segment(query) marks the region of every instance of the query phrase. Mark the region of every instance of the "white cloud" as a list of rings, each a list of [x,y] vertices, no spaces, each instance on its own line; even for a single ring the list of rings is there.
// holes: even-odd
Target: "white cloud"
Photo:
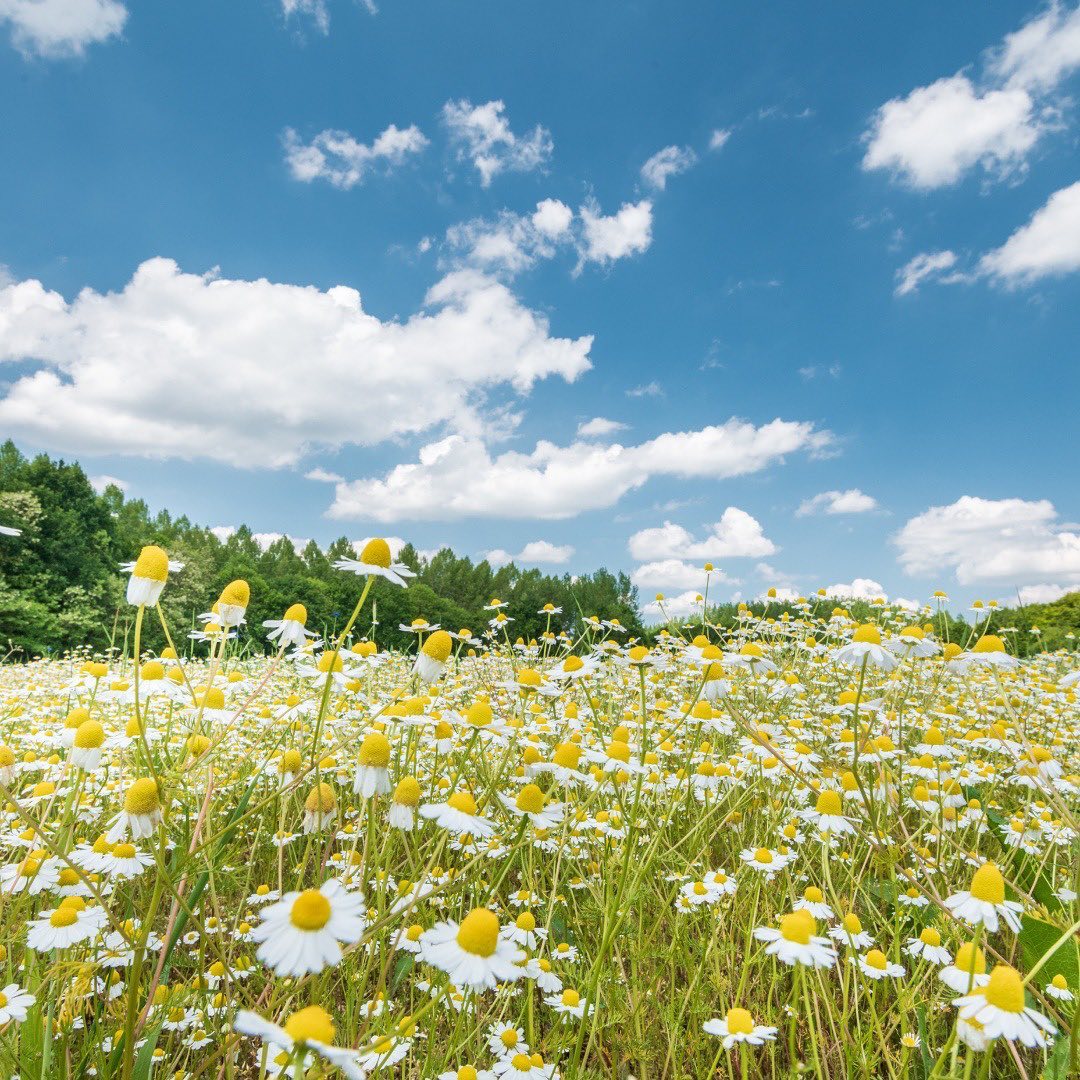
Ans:
[[[979,92],[967,77],[959,74],[913,90],[907,97],[893,99],[879,108],[873,119],[862,167],[867,170],[886,169],[914,188],[928,189],[955,184],[970,169],[979,165],[992,174],[1005,175],[1019,168],[1045,129],[1029,93],[1020,87]]]
[[[0,430],[55,451],[165,458],[209,458],[247,467],[292,465],[311,448],[370,444],[448,424],[471,433],[483,427],[477,409],[495,387],[526,394],[537,380],[554,375],[572,381],[589,368],[590,338],[552,338],[546,318],[521,305],[504,285],[473,271],[452,272],[428,290],[424,310],[403,321],[382,321],[364,311],[358,291],[341,285],[329,289],[183,273],[173,261],[157,257],[142,264],[121,292],[102,294],[86,288],[71,302],[32,279],[0,287],[0,360],[35,361],[40,368],[15,380],[0,401]]]
[[[776,420],[758,427],[735,418],[697,431],[666,433],[636,446],[578,441],[563,447],[543,440],[529,453],[510,451],[494,456],[480,438],[456,434],[422,447],[417,462],[399,464],[381,478],[369,477],[338,485],[329,516],[337,518],[369,517],[381,521],[414,520],[448,520],[472,517],[566,519],[585,511],[611,507],[625,494],[657,476],[716,479],[756,472],[795,452],[819,454],[831,447],[834,436],[807,423]]]
[[[799,595],[796,589],[788,586],[776,585],[778,586],[771,586],[759,592],[754,598],[755,601],[762,602],[770,600],[784,602],[792,602],[798,599]],[[774,595],[770,597],[769,592],[770,587],[773,591]]]
[[[1049,583],[1041,583],[1022,587],[1017,591],[1020,604],[1039,604],[1050,603],[1077,589],[1076,584],[1070,587]]]
[[[107,487],[114,486],[124,493],[129,489],[129,482],[111,475],[105,474],[101,474],[88,477],[89,482],[95,491],[99,494],[103,493]]]
[[[941,250],[918,254],[896,272],[897,285],[894,293],[899,296],[907,295],[915,291],[924,280],[941,276],[953,268],[958,258],[952,250]]]
[[[669,588],[684,590],[691,589],[704,592],[707,574],[700,563],[692,564],[677,558],[668,558],[645,563],[635,569],[631,575],[631,581],[646,593]],[[739,579],[733,578],[722,571],[714,570],[710,576],[710,584],[739,584]]]
[[[714,129],[710,136],[709,147],[709,151],[716,151],[722,148],[729,140],[732,134],[731,129]]]
[[[316,467],[305,473],[305,478],[312,481],[328,483],[336,483],[341,482],[344,478],[339,474],[326,470],[321,467]]]
[[[626,396],[633,398],[658,397],[662,397],[664,393],[663,389],[657,381],[651,381],[649,383],[630,388],[625,391]]]
[[[601,417],[594,417],[588,421],[581,423],[577,430],[577,434],[584,438],[602,438],[627,429],[627,424]]]
[[[604,216],[595,204],[583,206],[580,210],[582,226],[582,240],[581,257],[582,261],[605,263],[644,252],[650,246],[652,238],[652,202],[646,199],[635,203],[624,203],[615,214]]]
[[[735,557],[764,557],[775,553],[779,548],[765,536],[761,525],[753,516],[736,507],[727,507],[719,521],[707,527],[708,531],[703,540],[695,540],[692,534],[682,526],[666,521],[662,526],[641,530],[630,537],[628,544],[631,555],[637,560],[694,559],[715,561]]]
[[[695,590],[690,590],[673,597],[665,597],[662,604],[654,600],[643,605],[642,610],[643,615],[647,621],[654,622],[670,618],[681,618],[700,613],[702,606],[701,599],[703,594]]]
[[[495,549],[487,552],[484,557],[493,566],[500,566],[513,562],[517,564],[527,564],[564,565],[573,555],[575,549],[569,545],[557,545],[545,540],[536,540],[525,544],[521,551],[516,554],[512,554],[504,549]]]
[[[887,595],[881,583],[867,578],[855,578],[852,582],[827,585],[825,591],[828,596],[843,599],[858,599],[871,600],[880,598],[887,599]]]
[[[235,526],[224,526],[220,525],[211,527],[209,530],[217,539],[223,543],[227,541],[231,536],[235,534],[237,530]]]
[[[868,512],[877,509],[878,505],[876,500],[857,489],[849,489],[844,491],[834,490],[821,493],[801,503],[796,512],[796,516],[805,516],[823,513],[830,515],[853,514]]]
[[[1048,500],[1030,501],[1016,498],[992,500],[965,495],[950,505],[933,507],[907,521],[894,540],[899,548],[899,562],[910,576],[940,576],[951,569],[960,585],[988,582],[1034,584],[1054,578],[1067,583],[1080,583],[1080,533],[1058,522],[1056,509]]]
[[[382,165],[387,171],[401,164],[411,155],[419,154],[430,142],[415,124],[403,129],[391,124],[370,145],[360,142],[346,131],[327,129],[314,136],[310,142],[305,143],[293,128],[287,128],[283,135],[287,163],[294,179],[309,183],[317,179],[325,180],[335,187],[347,190],[363,182],[372,171]]]
[[[525,136],[514,135],[505,114],[505,103],[499,99],[475,106],[466,98],[459,101],[447,101],[443,107],[443,121],[457,150],[459,160],[470,160],[479,173],[482,187],[487,187],[498,173],[505,171],[530,171],[542,167],[549,159],[553,150],[551,134],[539,124]]]
[[[48,58],[58,58],[83,55],[88,45],[100,43],[120,34],[128,16],[128,8],[116,0],[0,0],[0,25],[9,24],[13,43],[25,56],[36,55]]]
[[[493,220],[476,219],[451,226],[446,233],[447,244],[462,255],[464,261],[486,271],[495,271],[513,275],[531,267],[539,259],[553,258],[561,246],[570,246],[575,242],[572,230],[573,210],[557,199],[546,199],[537,203],[535,211],[530,214],[519,214],[504,210]]]
[[[281,0],[281,4],[283,15],[287,19],[295,15],[310,18],[318,30],[324,34],[329,32],[329,13],[325,0]]]
[[[865,138],[868,145],[862,166],[866,169],[887,169],[915,188],[926,189],[954,184],[977,165],[997,178],[1024,168],[1029,153],[1044,133],[1060,126],[1060,114],[1071,102],[1059,93],[1059,83],[1080,67],[1080,7],[1068,9],[1056,0],[985,56],[981,85],[960,73],[914,90],[908,95],[891,100],[877,110]]]
[[[1080,6],[1069,10],[1055,1],[1041,14],[1035,17],[1019,30],[1006,36],[1003,45],[992,59],[989,66],[992,73],[1008,85],[1046,90],[1051,89],[1080,66]]]
[[[686,171],[696,163],[698,157],[691,148],[672,145],[664,148],[652,155],[641,167],[641,175],[645,183],[656,190],[663,191],[669,178]]]
[[[1015,231],[1001,247],[984,255],[979,262],[979,272],[1008,285],[1029,284],[1041,278],[1074,272],[1080,269],[1080,181],[1053,193],[1046,203],[1035,213],[1027,224]]]

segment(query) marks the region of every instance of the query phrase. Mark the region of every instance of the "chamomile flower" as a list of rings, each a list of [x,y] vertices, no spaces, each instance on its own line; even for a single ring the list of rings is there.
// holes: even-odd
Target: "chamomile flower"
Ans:
[[[500,793],[500,799],[511,814],[524,817],[537,829],[549,829],[554,827],[563,819],[564,809],[561,803],[550,801],[536,783],[526,783],[513,798]]]
[[[123,810],[115,819],[107,835],[110,843],[116,843],[129,833],[136,840],[152,836],[163,820],[163,813],[157,781],[151,777],[146,777],[133,781],[125,795]]]
[[[463,790],[454,793],[443,803],[430,803],[419,806],[419,812],[422,817],[432,820],[442,828],[454,833],[466,833],[482,839],[492,835],[496,829],[494,823],[480,815],[476,802],[471,793]]]
[[[177,572],[183,569],[183,564],[170,560],[165,552],[159,547],[151,545],[143,547],[136,561],[120,565],[121,571],[130,574],[126,595],[128,604],[138,607],[142,606],[155,607],[167,581],[169,572]]]
[[[293,604],[285,612],[281,620],[267,620],[262,623],[264,627],[270,628],[267,638],[283,647],[291,646],[297,649],[303,649],[308,639],[316,636],[313,632],[305,630],[308,616],[307,610],[303,604]]]
[[[418,652],[413,670],[423,683],[428,684],[436,682],[444,673],[453,647],[453,639],[447,631],[438,629],[429,635]]]
[[[1002,964],[993,969],[986,984],[977,990],[954,1001],[962,1020],[978,1023],[988,1039],[1002,1038],[1010,1042],[1019,1042],[1026,1047],[1047,1047],[1056,1031],[1052,1022],[1036,1010],[1026,1006],[1023,982],[1018,972],[1010,966]]]
[[[416,826],[416,811],[422,796],[421,788],[415,777],[407,776],[400,781],[395,788],[388,812],[388,819],[390,826],[410,833]]]
[[[388,767],[391,755],[391,745],[384,733],[376,731],[366,735],[361,743],[352,791],[366,800],[377,794],[388,794],[391,790]]]
[[[937,966],[945,966],[952,963],[952,955],[948,949],[941,944],[941,935],[935,927],[925,927],[918,937],[910,939],[905,946],[904,950],[907,955],[922,959]]]
[[[366,542],[357,559],[339,559],[334,564],[335,568],[351,572],[361,576],[379,576],[399,586],[406,586],[405,578],[416,576],[414,572],[404,564],[393,562],[389,543],[383,538],[372,538]]]
[[[953,962],[941,968],[938,973],[939,979],[952,990],[960,994],[970,993],[972,989],[985,985],[988,980],[986,959],[983,950],[971,942],[966,942],[961,945]]]
[[[492,1071],[501,1080],[558,1080],[559,1074],[555,1066],[546,1064],[539,1053],[528,1054],[521,1053],[502,1059],[495,1064]]]
[[[902,978],[906,973],[905,968],[901,965],[890,961],[880,949],[872,949],[865,954],[857,957],[849,957],[849,962],[856,963],[863,975],[873,980],[882,980],[886,978]]]
[[[748,1044],[752,1046],[758,1046],[775,1039],[778,1028],[756,1024],[752,1015],[748,1010],[738,1007],[728,1010],[724,1017],[714,1018],[704,1022],[703,1029],[706,1033],[721,1038],[723,1049],[728,1050],[738,1044]]]
[[[774,956],[788,966],[800,965],[819,968],[830,968],[836,963],[836,952],[828,938],[816,935],[816,920],[808,911],[798,910],[783,916],[778,929],[770,927],[758,927],[753,934],[757,940],[766,942],[765,953]]]
[[[986,862],[976,871],[971,882],[970,889],[950,895],[945,901],[945,906],[958,918],[972,926],[983,925],[991,934],[998,930],[1001,920],[1015,932],[1019,932],[1021,925],[1020,916],[1023,910],[1023,904],[1005,899],[1005,882],[995,863]]]
[[[5,986],[0,991],[0,1027],[10,1022],[21,1023],[26,1019],[27,1011],[37,1002],[34,995],[24,990],[17,983],[12,983]]]
[[[59,949],[65,949],[95,937],[101,932],[103,911],[99,908],[90,909],[80,897],[68,897],[55,910],[43,912],[39,917],[28,924],[27,943],[30,948],[43,953]]]
[[[576,1020],[582,1019],[591,1014],[592,1008],[579,992],[573,989],[568,988],[560,992],[544,998],[545,1003],[561,1016],[562,1022],[566,1023]]]
[[[479,989],[494,988],[499,982],[513,982],[524,974],[516,962],[518,947],[502,936],[497,915],[487,908],[475,908],[460,922],[446,921],[438,923],[421,937],[421,959],[447,974],[454,985]]]
[[[238,1033],[263,1039],[269,1050],[276,1049],[295,1057],[297,1061],[297,1076],[305,1074],[307,1059],[314,1054],[340,1069],[349,1080],[366,1080],[367,1070],[360,1065],[356,1051],[339,1048],[332,1045],[335,1034],[335,1028],[331,1017],[323,1008],[313,1005],[293,1013],[281,1027],[248,1010],[240,1010],[237,1014],[233,1026]]]
[[[261,943],[257,952],[258,958],[278,975],[295,977],[310,973],[317,973],[340,962],[343,945],[355,944],[362,936],[366,927],[364,899],[361,895],[349,892],[334,878],[319,888],[287,893],[278,901],[263,910],[262,921],[253,931],[252,938]]]
[[[874,624],[863,624],[856,629],[850,642],[834,651],[833,657],[837,662],[846,666],[858,668],[864,665],[880,668],[887,672],[896,668],[897,660],[883,645],[880,630]]]

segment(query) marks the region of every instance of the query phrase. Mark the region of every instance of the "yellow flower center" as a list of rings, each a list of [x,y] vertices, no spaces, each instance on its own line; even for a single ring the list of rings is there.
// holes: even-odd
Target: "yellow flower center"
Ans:
[[[93,720],[85,720],[78,728],[75,735],[74,746],[81,749],[96,749],[103,745],[105,734],[101,724]]]
[[[516,799],[516,807],[524,813],[539,814],[543,810],[545,803],[545,797],[539,786],[530,783],[524,786],[520,791]]]
[[[1020,975],[1015,969],[1007,965],[996,965],[991,973],[989,981],[982,991],[988,1003],[1004,1011],[1012,1013],[1022,1013],[1025,1007],[1024,988]]]
[[[804,945],[809,943],[816,930],[816,920],[808,911],[801,909],[783,916],[780,925],[781,935],[785,940]]]
[[[609,758],[623,762],[629,762],[630,758],[630,747],[625,741],[611,741],[607,747],[606,753]]]
[[[359,753],[359,763],[363,766],[378,768],[384,768],[388,766],[391,754],[391,746],[386,736],[380,732],[372,732],[364,737]]]
[[[996,635],[983,635],[975,644],[972,651],[978,653],[1002,653],[1006,651],[1002,639]]]
[[[939,932],[935,928],[929,927],[923,930],[920,935],[920,941],[925,945],[937,947],[941,945],[941,937]]]
[[[739,655],[752,658],[763,658],[763,652],[760,646],[755,643],[746,643],[739,649]]]
[[[523,912],[517,919],[515,924],[518,929],[528,932],[534,931],[536,927],[536,920],[531,912]]]
[[[283,617],[283,621],[287,621],[296,622],[302,625],[306,625],[308,615],[306,607],[302,604],[297,603],[290,606],[285,612]]]
[[[132,574],[135,577],[161,582],[167,581],[168,571],[168,557],[165,551],[159,547],[150,545],[143,547],[135,563]]]
[[[453,640],[449,633],[444,630],[437,630],[429,635],[422,648],[423,653],[431,659],[441,663],[446,663],[452,650]]]
[[[813,903],[824,903],[824,896],[822,891],[819,887],[809,886],[804,891],[803,897],[807,901]]]
[[[958,949],[955,961],[955,967],[962,972],[969,974],[984,974],[986,970],[985,954],[971,942],[966,942]]]
[[[360,562],[385,569],[389,569],[392,560],[390,546],[384,538],[371,538],[365,545],[360,554]]]
[[[580,1002],[580,996],[578,992],[572,989],[565,989],[562,995],[562,1003],[567,1006],[574,1007],[578,1006]]]
[[[498,941],[499,929],[499,921],[495,913],[485,908],[476,908],[467,915],[460,925],[456,938],[458,944],[465,952],[482,957],[489,957],[495,953]]]
[[[1001,904],[1005,898],[1005,890],[1004,879],[995,864],[989,862],[982,865],[973,876],[970,888],[970,892],[973,898],[996,905]]]
[[[839,793],[833,790],[828,790],[821,793],[818,798],[816,804],[816,811],[820,814],[830,816],[842,816],[843,810],[841,797]]]
[[[152,778],[142,778],[137,780],[131,785],[126,794],[124,808],[129,815],[139,816],[151,814],[160,808],[160,803],[157,782]]]
[[[562,666],[564,671],[568,673],[572,673],[582,669],[585,665],[580,656],[575,654],[567,657]]]
[[[336,797],[332,787],[326,782],[319,784],[311,790],[305,802],[305,809],[310,812],[328,813],[336,807]]]
[[[511,1065],[515,1070],[523,1072],[529,1072],[532,1067],[532,1061],[529,1055],[520,1053],[515,1055],[511,1060]]]
[[[250,600],[250,586],[244,579],[237,579],[225,586],[219,599],[219,604],[246,608]]]
[[[136,855],[136,849],[134,845],[129,843],[118,843],[112,850],[112,855],[117,858],[122,859],[133,859]]]
[[[470,793],[463,791],[459,791],[450,796],[447,801],[447,805],[460,812],[472,816],[477,815],[478,808],[474,798]]]
[[[487,702],[479,701],[470,706],[466,713],[466,719],[469,724],[475,727],[485,727],[491,724],[493,720],[493,712],[490,706]]]
[[[394,802],[404,806],[414,807],[418,805],[421,797],[421,791],[418,781],[411,776],[403,778],[398,784],[393,795]]]
[[[868,966],[884,971],[887,966],[887,958],[881,950],[873,949],[868,952],[865,957],[865,962]]]
[[[771,864],[774,860],[773,854],[770,849],[760,848],[754,852],[754,860],[759,863],[766,864]]]
[[[319,1006],[310,1006],[292,1014],[285,1023],[284,1030],[293,1040],[299,1043],[314,1041],[329,1045],[333,1043],[335,1030],[333,1022],[329,1014]]]
[[[456,1080],[477,1080],[478,1074],[475,1066],[467,1065],[457,1069]]]
[[[542,678],[539,672],[533,669],[523,668],[517,673],[517,681],[521,686],[528,687],[539,687],[542,682]]]
[[[854,913],[849,913],[843,920],[843,926],[846,932],[852,935],[860,934],[862,930],[862,925],[860,920]]]
[[[67,927],[75,924],[78,920],[78,912],[74,909],[66,906],[62,906],[53,912],[50,918],[51,925],[58,928]]]
[[[331,916],[331,905],[325,896],[317,890],[309,889],[300,893],[294,902],[290,911],[290,922],[300,930],[309,931],[321,930],[328,922]]]
[[[873,624],[862,624],[855,632],[852,638],[853,642],[866,643],[877,645],[881,645],[881,635],[877,626]]]
[[[748,1010],[736,1007],[729,1010],[726,1015],[727,1030],[731,1034],[752,1034],[754,1027],[753,1017]]]

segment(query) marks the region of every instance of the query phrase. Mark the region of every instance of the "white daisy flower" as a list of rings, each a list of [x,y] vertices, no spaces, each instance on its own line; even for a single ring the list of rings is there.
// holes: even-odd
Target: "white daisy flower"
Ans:
[[[777,1028],[755,1024],[754,1020],[750,1012],[741,1008],[732,1008],[721,1018],[714,1018],[704,1022],[703,1030],[708,1034],[720,1037],[725,1050],[730,1050],[734,1045],[745,1043],[756,1047],[776,1038]]]
[[[523,971],[517,964],[518,947],[501,936],[497,914],[485,908],[476,908],[460,923],[448,921],[438,923],[421,938],[421,959],[446,973],[455,986],[478,989],[493,988],[500,982],[512,982],[523,976]]]

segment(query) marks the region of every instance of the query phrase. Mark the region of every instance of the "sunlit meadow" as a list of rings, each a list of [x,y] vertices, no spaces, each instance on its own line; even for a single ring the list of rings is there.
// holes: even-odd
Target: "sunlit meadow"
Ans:
[[[921,614],[875,604],[873,621],[858,623],[831,601],[799,601],[800,617],[743,614],[733,632],[699,620],[671,626],[650,649],[629,639],[619,624],[549,607],[546,634],[527,643],[515,635],[515,611],[492,598],[486,627],[437,627],[418,620],[411,654],[384,652],[370,599],[374,580],[400,585],[409,572],[379,539],[337,568],[356,577],[356,607],[344,629],[327,642],[308,627],[303,597],[267,627],[268,656],[243,655],[233,640],[251,599],[246,582],[229,584],[195,633],[165,628],[172,646],[157,657],[142,650],[144,627],[165,624],[157,602],[175,565],[150,546],[127,568],[135,632],[112,653],[0,666],[0,789],[4,797],[0,1070],[23,1077],[437,1077],[441,1080],[543,1080],[558,1077],[1051,1077],[1075,1073],[1080,786],[1074,653],[1014,660],[1004,631],[967,641],[937,641]]]

